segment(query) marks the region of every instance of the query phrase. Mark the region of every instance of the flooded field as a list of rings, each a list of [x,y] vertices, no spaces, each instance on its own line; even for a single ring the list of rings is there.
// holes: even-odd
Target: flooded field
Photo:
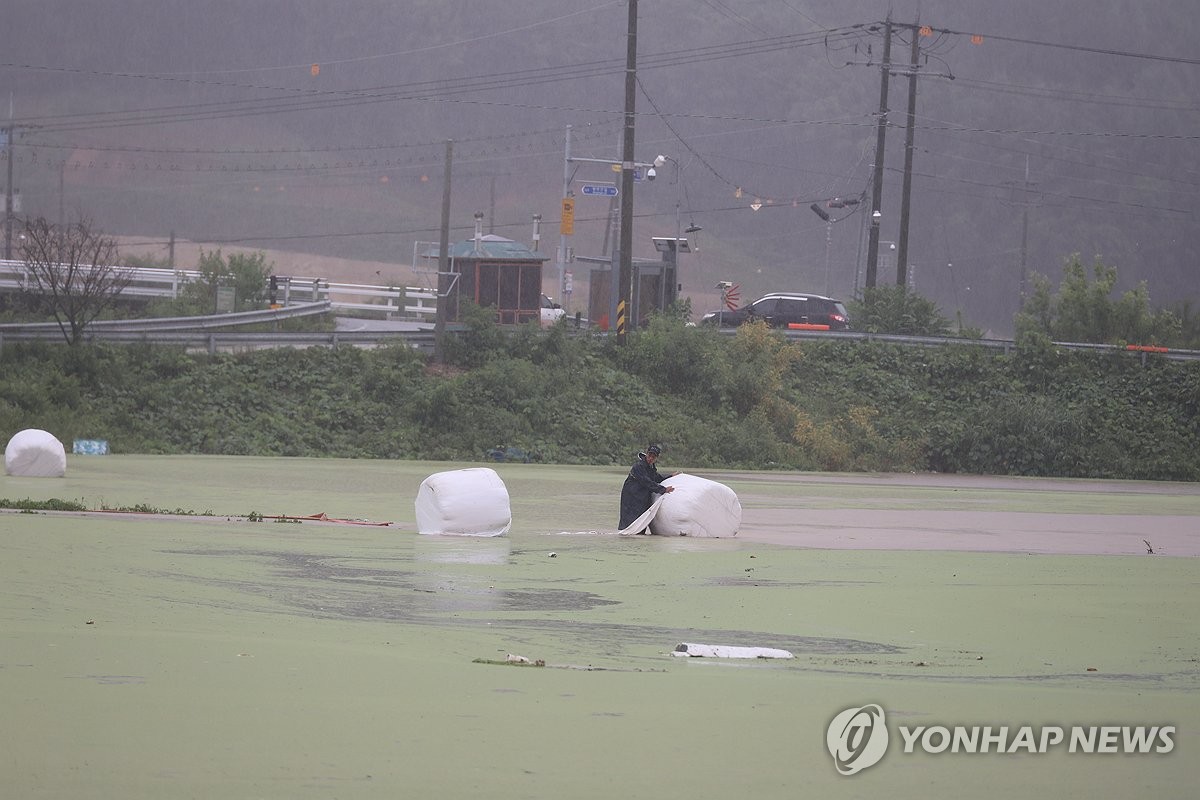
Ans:
[[[614,536],[621,469],[496,465],[512,497],[513,528],[501,539],[416,535],[412,502],[424,476],[466,464],[288,459],[105,456],[71,458],[66,479],[2,478],[0,498],[77,500],[94,509],[141,508],[153,513],[0,513],[0,773],[6,796],[26,798],[325,797],[489,797],[950,796],[1002,798],[1049,789],[1064,797],[1189,795],[1200,714],[1200,489],[1194,485],[907,475],[699,473],[734,487],[743,505],[743,528],[733,540]],[[1165,726],[1176,728],[1171,753],[1046,753],[905,753],[898,726]],[[848,778],[836,771],[825,734],[841,711],[870,704],[885,710],[893,741],[880,762]],[[794,659],[749,661],[673,657],[682,642],[786,649]],[[322,514],[349,522],[273,520]]]

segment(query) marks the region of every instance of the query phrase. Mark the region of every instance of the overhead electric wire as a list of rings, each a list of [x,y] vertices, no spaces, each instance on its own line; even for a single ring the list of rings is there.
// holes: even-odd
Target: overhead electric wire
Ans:
[[[409,50],[338,59],[317,59],[320,66],[328,66],[357,63],[382,59],[417,55],[436,50],[475,44],[486,40],[523,32],[550,25],[581,15],[593,13],[612,6],[624,5],[625,0],[612,0],[595,7],[572,12],[556,17],[548,18],[526,25],[495,31],[491,31],[483,35],[415,48]],[[312,65],[309,63],[220,70],[206,70],[198,74],[226,74],[306,69]],[[163,74],[197,74],[193,73],[160,73]]]
[[[1200,65],[1200,58],[1179,57],[1120,50],[1112,48],[1104,48],[1043,41],[1016,37],[940,28],[930,28],[935,33],[963,36],[980,36],[985,40],[992,40],[1095,54],[1191,65]]]
[[[1179,184],[1185,188],[1166,190],[1182,193],[1190,193],[1190,190],[1200,190],[1200,181],[1167,175],[1148,175],[1145,171],[1106,165],[1105,172],[1131,176],[1142,181],[1149,179],[1160,182]],[[1087,162],[1044,153],[1038,153],[986,143],[979,143],[979,146],[1036,159],[1040,162],[1055,162],[1068,165],[1095,169],[1095,162]],[[1024,170],[1023,165],[981,159],[922,147],[917,150],[935,159],[953,159],[973,162],[999,169],[1018,171]],[[1087,178],[1059,173],[1049,173],[1047,177],[1055,177],[1067,180],[1098,182],[1105,183],[1099,178]],[[1145,191],[1145,187],[1139,187],[1133,184],[1117,184],[1112,185]],[[1070,151],[1074,148],[1062,148]],[[958,139],[959,144],[965,143]]]
[[[1050,87],[1039,87],[974,79],[957,76],[954,82],[947,84],[953,88],[968,88],[1017,96],[1038,98],[1056,101],[1067,101],[1092,104],[1102,104],[1107,107],[1144,108],[1190,112],[1200,112],[1200,104],[1178,101],[1121,95],[1108,95],[1071,89],[1061,89]]]
[[[526,88],[549,83],[619,74],[624,70],[623,59],[607,59],[568,65],[534,68],[451,79],[440,79],[348,90],[322,90],[189,79],[141,73],[119,73],[69,68],[0,63],[0,67],[19,68],[120,78],[154,80],[226,88],[279,92],[303,97],[260,97],[243,100],[146,109],[32,117],[23,119],[22,124],[50,131],[98,129],[155,123],[183,122],[320,109],[403,100],[428,100],[472,92],[494,92],[515,88]],[[638,69],[657,69],[760,54],[822,43],[812,33],[774,37],[752,41],[687,49],[642,57]],[[843,35],[859,35],[855,28],[839,31]]]
[[[1096,203],[1096,204],[1161,211],[1189,216],[1193,214],[1193,210],[1124,201],[1115,199],[1097,198],[1090,196],[1040,190],[1043,195]],[[967,178],[938,175],[914,171],[912,176],[935,180],[943,180],[1008,191],[1011,187],[1001,186],[983,181],[974,180]],[[899,168],[891,167],[885,167],[886,171],[894,173],[903,172]]]

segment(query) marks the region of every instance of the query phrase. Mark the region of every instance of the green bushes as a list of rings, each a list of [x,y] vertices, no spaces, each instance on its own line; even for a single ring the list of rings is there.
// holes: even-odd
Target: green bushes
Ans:
[[[68,442],[76,438],[105,438],[114,453],[198,453],[483,461],[495,446],[514,446],[549,464],[624,464],[650,440],[665,443],[671,464],[682,468],[774,468],[815,470],[936,471],[1200,481],[1200,363],[1143,359],[1124,353],[1077,353],[1060,350],[1043,335],[1028,331],[1009,356],[972,346],[906,348],[878,342],[810,341],[796,345],[762,326],[745,326],[732,338],[663,317],[631,336],[623,348],[610,340],[529,326],[509,335],[481,319],[467,336],[451,335],[453,362],[436,370],[410,348],[273,350],[231,355],[187,354],[176,348],[7,344],[0,351],[0,434],[37,426]]]

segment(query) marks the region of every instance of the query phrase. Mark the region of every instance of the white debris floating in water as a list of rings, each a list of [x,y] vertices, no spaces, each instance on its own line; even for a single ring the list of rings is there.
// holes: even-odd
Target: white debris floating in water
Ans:
[[[794,658],[793,654],[786,650],[770,648],[698,644],[699,643],[681,643],[674,649],[673,656],[680,657],[737,658],[742,659],[767,658],[789,659]]]

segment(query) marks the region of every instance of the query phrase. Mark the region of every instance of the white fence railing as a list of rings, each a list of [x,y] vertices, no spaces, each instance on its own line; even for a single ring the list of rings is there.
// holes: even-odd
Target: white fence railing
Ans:
[[[329,301],[333,313],[347,312],[384,319],[413,318],[429,321],[436,317],[436,293],[431,289],[420,287],[404,287],[342,283],[315,277],[277,276],[276,302],[284,306]],[[203,278],[199,271],[146,268],[122,268],[130,273],[131,281],[122,294],[134,297],[178,297],[186,284]],[[36,286],[24,261],[0,260],[0,291],[28,291]]]

